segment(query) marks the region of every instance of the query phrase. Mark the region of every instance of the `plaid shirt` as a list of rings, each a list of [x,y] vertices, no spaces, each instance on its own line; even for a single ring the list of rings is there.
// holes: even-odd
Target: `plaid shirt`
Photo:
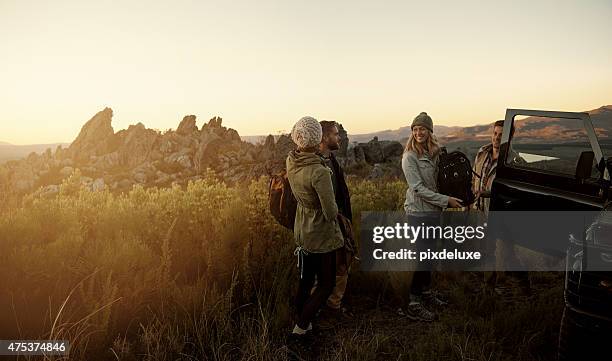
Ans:
[[[473,169],[475,173],[481,176],[480,178],[475,175],[473,176],[472,187],[474,193],[490,191],[496,173],[497,159],[493,160],[493,148],[492,144],[487,144],[479,149],[475,159]],[[473,206],[477,209],[488,213],[490,202],[490,198],[485,198],[479,197]]]

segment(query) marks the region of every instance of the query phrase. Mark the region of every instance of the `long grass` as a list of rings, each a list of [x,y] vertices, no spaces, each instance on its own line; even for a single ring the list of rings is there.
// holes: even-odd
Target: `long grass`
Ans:
[[[89,360],[285,360],[291,355],[284,341],[292,321],[291,300],[297,281],[292,234],[277,224],[268,213],[266,178],[230,188],[211,174],[185,188],[135,188],[128,193],[92,192],[80,187],[79,173],[62,183],[59,195],[50,198],[26,197],[18,203],[6,203],[0,212],[0,339],[65,339],[71,342],[70,355],[54,359]],[[543,283],[550,283],[549,291],[528,304],[505,306],[495,299],[476,298],[463,291],[461,277],[442,277],[455,305],[440,321],[427,327],[399,320],[385,308],[388,299],[384,280],[381,275],[360,273],[357,267],[353,272],[347,297],[359,314],[349,325],[321,338],[315,358],[337,360],[407,359],[412,360],[522,360],[553,359],[555,330],[562,305],[559,277],[545,278]],[[356,227],[362,210],[401,210],[406,185],[400,181],[378,182],[350,180]]]

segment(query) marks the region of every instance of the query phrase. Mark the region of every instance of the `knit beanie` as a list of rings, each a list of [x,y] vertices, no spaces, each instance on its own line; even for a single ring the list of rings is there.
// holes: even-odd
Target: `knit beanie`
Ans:
[[[299,148],[309,148],[314,147],[319,145],[322,139],[322,129],[320,123],[316,119],[312,117],[306,116],[297,121],[293,127],[291,133],[291,137],[295,144],[296,143]]]
[[[411,125],[411,129],[415,126],[422,126],[426,128],[432,133],[433,133],[433,122],[431,117],[425,112],[421,112],[417,117],[415,117]]]

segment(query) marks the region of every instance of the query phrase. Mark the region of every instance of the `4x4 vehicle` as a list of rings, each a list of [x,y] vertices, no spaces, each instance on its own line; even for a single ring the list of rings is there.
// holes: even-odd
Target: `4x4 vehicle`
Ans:
[[[545,225],[546,231],[554,234],[566,250],[565,294],[565,307],[560,328],[559,360],[612,360],[612,264],[612,206],[610,206],[612,162],[610,150],[601,146],[588,113],[507,109],[497,170],[492,188],[491,211],[594,211],[595,217],[579,232],[570,232],[562,222]],[[513,234],[516,237],[530,237],[530,229]],[[513,134],[511,128],[517,121],[521,123]]]

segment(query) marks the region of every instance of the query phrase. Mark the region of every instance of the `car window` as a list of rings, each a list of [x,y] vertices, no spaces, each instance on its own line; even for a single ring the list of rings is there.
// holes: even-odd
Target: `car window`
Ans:
[[[594,129],[601,147],[603,155],[607,158],[612,157],[612,136],[611,132],[612,124],[610,124],[611,115],[610,118],[596,117],[598,116],[592,118]]]
[[[582,151],[592,151],[587,134],[581,119],[572,119],[516,116],[514,123],[515,130],[510,143],[510,150],[506,162],[509,166],[548,172],[570,177],[574,177],[578,159]],[[597,170],[593,167],[591,177],[598,177]]]

